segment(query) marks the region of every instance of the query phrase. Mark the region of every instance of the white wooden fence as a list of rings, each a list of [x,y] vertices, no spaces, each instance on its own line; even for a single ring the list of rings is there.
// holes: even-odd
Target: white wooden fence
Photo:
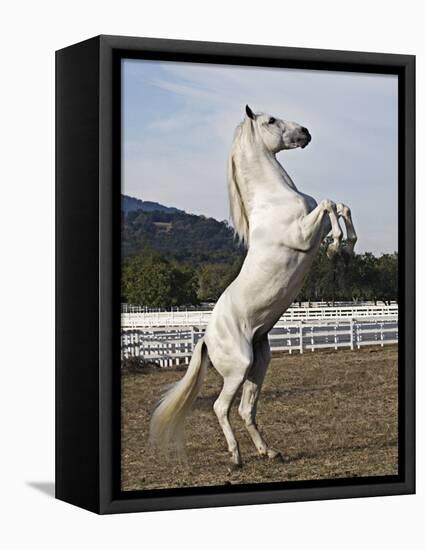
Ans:
[[[207,311],[211,311],[215,304],[210,302],[201,304],[201,306],[179,306],[167,308],[156,308],[144,306],[125,303],[121,303],[121,313],[152,313],[169,311],[195,311],[200,310]],[[356,302],[350,301],[335,301],[331,306],[329,302],[294,302],[291,307],[296,309],[303,308],[324,308],[333,307],[372,306],[397,305],[397,301],[360,301]]]
[[[302,320],[288,322],[282,319],[278,322],[269,334],[270,345],[273,351],[303,352],[326,348],[332,348],[336,350],[342,348],[359,349],[363,346],[394,344],[398,342],[398,317],[394,315],[382,314],[378,317],[372,318],[365,314],[359,319],[341,316],[336,320],[323,320],[306,322]],[[122,359],[129,357],[140,357],[147,361],[158,363],[161,367],[188,363],[192,354],[194,346],[205,330],[205,323],[188,325],[174,326],[149,326],[123,325],[121,333],[121,355]]]
[[[388,306],[384,305],[367,305],[357,306],[357,305],[333,307],[291,307],[280,317],[280,322],[286,322],[303,321],[308,322],[312,321],[333,319],[333,320],[353,318],[369,318],[394,317],[398,315],[398,304]],[[121,313],[121,326],[126,328],[137,327],[175,327],[206,326],[211,316],[211,311],[167,311],[147,312],[139,311],[141,312],[125,313]]]

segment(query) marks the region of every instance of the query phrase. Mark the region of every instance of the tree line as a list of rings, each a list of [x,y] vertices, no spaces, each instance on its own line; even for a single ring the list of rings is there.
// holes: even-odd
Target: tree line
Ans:
[[[243,261],[243,256],[232,256],[228,263],[213,261],[196,264],[182,262],[168,254],[160,253],[146,246],[123,259],[121,297],[123,302],[158,308],[198,305],[202,302],[215,302],[223,291],[238,274]],[[335,301],[392,301],[398,299],[398,253],[384,254],[378,257],[369,252],[357,254],[347,263],[341,256],[331,261],[326,257],[326,243],[321,248],[306,278],[297,299],[301,301],[322,301],[331,303]]]

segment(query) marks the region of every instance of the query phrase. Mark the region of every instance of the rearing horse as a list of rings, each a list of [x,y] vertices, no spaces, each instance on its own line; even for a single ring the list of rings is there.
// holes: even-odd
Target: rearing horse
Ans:
[[[236,130],[228,162],[228,182],[231,216],[236,233],[248,249],[246,257],[239,274],[221,295],[214,308],[205,335],[197,344],[185,375],[163,397],[153,414],[150,427],[150,441],[163,448],[173,444],[182,449],[184,420],[199,392],[209,363],[213,365],[223,379],[223,387],[213,407],[227,442],[232,464],[241,466],[240,450],[229,421],[229,412],[237,391],[243,387],[239,413],[259,454],[274,459],[281,454],[268,446],[256,425],[256,409],[261,388],[271,357],[267,334],[296,297],[324,238],[330,231],[333,239],[327,250],[328,257],[341,253],[352,255],[357,238],[348,207],[325,199],[318,205],[313,198],[299,191],[275,156],[281,150],[306,147],[311,140],[309,131],[297,123],[281,120],[263,113],[254,114],[246,105],[246,117]],[[341,249],[342,231],[338,221],[341,216],[344,220],[347,232],[347,244]]]

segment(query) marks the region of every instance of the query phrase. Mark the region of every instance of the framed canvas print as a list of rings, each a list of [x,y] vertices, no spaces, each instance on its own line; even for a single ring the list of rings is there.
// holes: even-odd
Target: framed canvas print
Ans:
[[[57,255],[56,410],[56,497],[98,513],[108,513],[414,493],[415,487],[414,347],[415,343],[414,260],[415,65],[413,56],[101,36],[56,52],[56,251]]]

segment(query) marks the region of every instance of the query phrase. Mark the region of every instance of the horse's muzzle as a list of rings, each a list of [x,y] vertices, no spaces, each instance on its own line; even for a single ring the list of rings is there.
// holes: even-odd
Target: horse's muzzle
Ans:
[[[305,148],[311,141],[311,135],[309,132],[306,128],[303,128],[303,142],[301,146],[301,148]]]

